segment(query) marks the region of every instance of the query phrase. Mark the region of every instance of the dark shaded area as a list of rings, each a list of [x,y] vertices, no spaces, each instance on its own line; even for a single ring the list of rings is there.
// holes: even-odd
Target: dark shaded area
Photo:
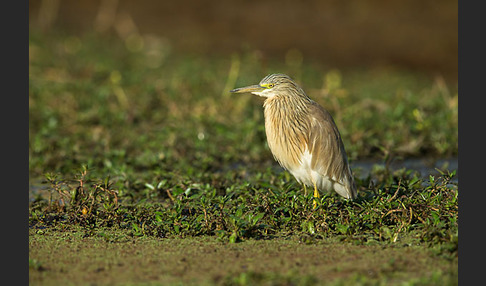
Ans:
[[[47,30],[61,28],[73,33],[95,31],[102,33],[115,33],[124,38],[134,34],[152,34],[165,38],[175,50],[185,52],[229,54],[238,51],[253,49],[259,50],[263,58],[275,58],[284,60],[297,52],[305,61],[341,67],[354,66],[392,65],[440,74],[451,79],[457,78],[458,58],[458,28],[457,1],[406,0],[394,1],[274,1],[238,1],[224,2],[184,0],[174,1],[126,1],[109,0],[69,1],[46,0],[29,2],[30,28]]]

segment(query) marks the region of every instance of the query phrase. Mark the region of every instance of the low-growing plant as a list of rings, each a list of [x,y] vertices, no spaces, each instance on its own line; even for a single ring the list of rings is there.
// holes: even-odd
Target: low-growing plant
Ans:
[[[278,189],[265,183],[260,184],[259,178],[253,183],[227,188],[222,195],[209,184],[192,183],[193,188],[171,188],[171,195],[151,201],[146,198],[133,204],[133,196],[118,196],[108,178],[101,182],[86,180],[89,171],[85,168],[77,178],[77,185],[67,184],[57,176],[49,175],[51,191],[59,193],[58,203],[46,203],[44,209],[31,207],[30,224],[34,226],[54,224],[49,218],[56,216],[55,224],[72,224],[90,227],[115,227],[130,230],[134,236],[179,237],[214,235],[225,241],[234,243],[248,239],[270,239],[274,237],[307,236],[318,238],[334,236],[357,243],[368,243],[373,241],[415,243],[447,244],[454,252],[457,247],[457,236],[458,196],[457,187],[452,181],[456,172],[444,172],[438,177],[432,177],[424,181],[412,172],[390,172],[388,180],[396,182],[385,188],[377,186],[370,189],[361,185],[357,201],[346,201],[332,193],[322,195],[314,209],[312,193],[305,196],[297,184],[285,182],[287,175],[283,172],[276,176],[268,173],[272,180],[282,182],[283,189]]]

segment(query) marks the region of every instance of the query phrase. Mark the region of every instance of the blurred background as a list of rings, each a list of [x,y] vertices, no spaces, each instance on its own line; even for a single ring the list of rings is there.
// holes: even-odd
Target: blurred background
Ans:
[[[55,0],[29,1],[30,30],[48,31],[54,28],[76,34],[90,33],[115,34],[123,40],[133,49],[139,48],[155,37],[163,42],[164,48],[199,54],[227,54],[249,50],[257,50],[261,59],[293,60],[306,59],[333,67],[366,66],[392,66],[438,74],[449,80],[457,79],[458,59],[458,1],[408,0],[387,1],[383,0],[354,1],[320,0],[295,1],[269,0],[241,0],[229,1],[189,0],[167,1],[150,0],[140,1],[106,0],[65,1]]]
[[[184,0],[166,1],[85,0],[81,1],[40,0],[29,2],[29,159],[31,176],[40,176],[47,172],[69,173],[85,164],[94,167],[99,176],[108,174],[127,184],[127,189],[142,189],[147,180],[169,179],[178,184],[185,170],[200,170],[209,178],[222,170],[254,170],[256,175],[267,167],[277,165],[266,144],[261,98],[249,95],[231,95],[229,89],[257,83],[267,74],[276,72],[289,74],[309,96],[329,110],[339,128],[350,160],[356,164],[368,159],[388,163],[401,158],[419,158],[418,166],[426,164],[435,172],[435,159],[452,159],[457,163],[458,129],[458,13],[457,1],[406,0],[330,1],[237,0],[233,1]],[[422,161],[431,157],[430,164]]]

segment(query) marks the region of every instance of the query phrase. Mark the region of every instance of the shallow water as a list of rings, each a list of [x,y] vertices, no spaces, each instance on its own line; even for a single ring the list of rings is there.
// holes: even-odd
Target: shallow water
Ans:
[[[435,176],[441,176],[439,170],[443,172],[452,171],[456,170],[456,174],[452,182],[458,182],[458,157],[452,157],[450,158],[433,159],[429,158],[417,158],[401,160],[394,160],[389,164],[388,168],[392,171],[403,169],[412,170],[419,172],[420,176],[427,179],[430,175]],[[360,178],[366,178],[371,173],[374,168],[386,168],[384,161],[370,160],[360,160],[362,161],[351,162],[350,164],[354,174]]]
[[[427,179],[431,175],[436,177],[440,176],[439,169],[443,172],[456,170],[456,174],[451,183],[458,184],[458,158],[454,158],[430,159],[431,158],[395,160],[390,163],[388,167],[390,171],[394,171],[402,169],[413,170],[419,172],[420,176]],[[384,161],[374,160],[361,160],[359,161],[351,162],[351,167],[353,171],[354,175],[362,179],[368,177],[374,169],[378,168],[383,169],[386,167]],[[45,180],[40,179],[36,180],[31,180],[29,187],[29,202],[34,201],[36,197],[41,196],[45,198],[49,197],[48,184],[44,182]],[[283,170],[275,163],[274,167],[277,172]]]

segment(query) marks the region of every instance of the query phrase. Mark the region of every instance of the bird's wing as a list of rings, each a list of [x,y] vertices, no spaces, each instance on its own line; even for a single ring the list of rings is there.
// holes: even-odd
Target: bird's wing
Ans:
[[[309,109],[310,134],[308,140],[308,145],[309,151],[312,155],[311,168],[316,171],[334,181],[341,184],[350,189],[352,193],[355,193],[354,180],[348,165],[347,157],[341,137],[337,127],[330,113],[317,103],[312,102]],[[353,198],[356,195],[352,194]]]

